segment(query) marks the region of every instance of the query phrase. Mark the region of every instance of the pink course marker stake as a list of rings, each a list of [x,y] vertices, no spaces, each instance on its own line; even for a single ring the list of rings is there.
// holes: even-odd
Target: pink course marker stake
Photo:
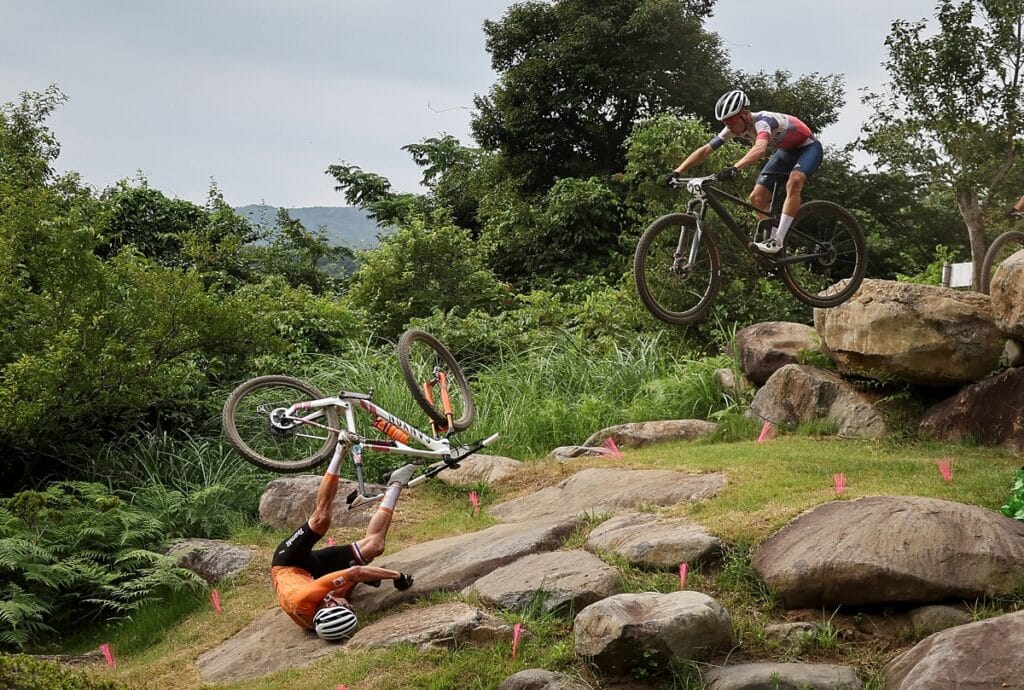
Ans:
[[[688,563],[681,563],[679,567],[680,587],[681,590],[685,589],[687,575],[688,573]]]
[[[114,668],[116,664],[112,650],[109,643],[104,643],[99,646],[100,650],[103,654],[107,664],[109,667]]]
[[[214,608],[217,613],[222,613],[222,608],[220,595],[218,590],[214,589],[211,593],[211,600]]]
[[[622,454],[613,438],[610,436],[603,441],[603,446],[609,450],[611,457],[620,458]]]
[[[336,688],[336,690],[347,690],[347,686],[344,684],[338,684]]]
[[[518,645],[520,640],[522,629],[522,623],[515,623],[513,630],[513,635],[512,658],[515,659],[517,654]]]
[[[761,431],[757,439],[757,442],[762,443],[774,439],[776,435],[776,427],[770,422],[765,420]]]
[[[472,513],[474,516],[478,514],[479,506],[479,497],[477,492],[474,490],[469,492],[469,499],[472,506]]]
[[[951,462],[948,458],[943,458],[936,461],[940,474],[945,482],[951,482],[953,479],[953,468]]]
[[[846,487],[846,479],[844,473],[838,473],[833,475],[833,482],[836,493],[841,496],[844,492]]]

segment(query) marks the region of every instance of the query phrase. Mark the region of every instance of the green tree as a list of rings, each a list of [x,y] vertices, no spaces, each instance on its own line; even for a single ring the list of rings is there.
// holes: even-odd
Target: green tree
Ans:
[[[603,176],[622,170],[624,163],[622,146],[636,122],[670,109],[710,116],[715,99],[726,84],[725,58],[717,36],[702,29],[702,20],[710,10],[710,2],[688,3],[677,0],[559,0],[555,2],[525,2],[512,6],[500,21],[485,21],[486,46],[499,79],[486,96],[477,96],[472,128],[475,138],[487,150],[501,153],[511,177],[520,178],[527,189],[536,192],[547,189],[557,178]]]
[[[753,108],[794,114],[817,132],[838,121],[838,111],[844,105],[843,90],[843,78],[839,75],[822,75],[814,73],[794,79],[789,71],[777,70],[770,73],[762,71],[755,74],[737,73],[733,83],[746,92]]]
[[[980,267],[985,251],[985,228],[1001,203],[1019,195],[1020,189],[1009,191],[1008,182],[1020,179],[1021,83],[1024,66],[1024,0],[942,0],[936,4],[937,32],[931,33],[925,21],[895,21],[887,38],[888,58],[885,65],[892,80],[883,94],[868,94],[864,99],[875,111],[865,127],[864,148],[894,170],[921,177],[928,184],[942,186],[956,205],[967,231],[977,287]]]

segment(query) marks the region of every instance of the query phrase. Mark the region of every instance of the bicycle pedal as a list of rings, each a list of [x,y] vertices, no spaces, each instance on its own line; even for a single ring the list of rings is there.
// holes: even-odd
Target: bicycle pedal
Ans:
[[[347,495],[346,500],[346,504],[350,506],[355,500],[359,494],[358,495],[358,490],[353,490]]]

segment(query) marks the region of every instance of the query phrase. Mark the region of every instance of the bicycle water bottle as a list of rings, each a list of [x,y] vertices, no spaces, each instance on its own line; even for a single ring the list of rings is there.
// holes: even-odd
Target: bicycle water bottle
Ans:
[[[372,422],[372,426],[385,434],[390,438],[401,443],[408,443],[410,435],[400,428],[380,417],[378,417]]]

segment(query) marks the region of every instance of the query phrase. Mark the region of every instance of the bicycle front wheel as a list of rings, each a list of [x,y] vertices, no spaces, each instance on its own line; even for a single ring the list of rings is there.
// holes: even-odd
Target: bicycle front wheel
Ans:
[[[458,432],[463,431],[471,425],[475,417],[475,404],[465,374],[451,353],[432,335],[424,331],[412,329],[402,334],[397,345],[399,362],[405,381],[416,403],[428,416],[432,422],[440,427],[447,427],[448,422],[443,405],[444,395],[450,400],[452,415],[452,430]],[[441,374],[444,375],[445,388],[441,387]]]
[[[1013,253],[1024,248],[1024,232],[1018,231],[1008,231],[998,236],[989,247],[982,263],[980,279],[980,291],[985,294],[990,294],[991,281],[994,270]]]
[[[703,317],[713,304],[721,285],[719,250],[714,239],[708,232],[702,232],[694,249],[697,226],[696,217],[686,214],[669,214],[658,219],[649,226],[639,240],[634,257],[634,277],[639,297],[648,310],[657,318],[669,324],[686,325]]]
[[[782,265],[781,278],[792,294],[803,303],[819,308],[835,307],[847,301],[859,288],[865,276],[867,267],[867,248],[863,232],[855,218],[839,205],[826,201],[810,201],[801,206],[787,235],[784,244],[784,259],[803,259]]]
[[[286,473],[306,471],[318,465],[331,455],[338,440],[338,415],[332,406],[305,411],[298,419],[285,417],[284,412],[295,403],[327,398],[315,387],[296,378],[274,375],[251,379],[238,386],[227,399],[222,416],[223,428],[229,441],[247,460],[264,469]]]

